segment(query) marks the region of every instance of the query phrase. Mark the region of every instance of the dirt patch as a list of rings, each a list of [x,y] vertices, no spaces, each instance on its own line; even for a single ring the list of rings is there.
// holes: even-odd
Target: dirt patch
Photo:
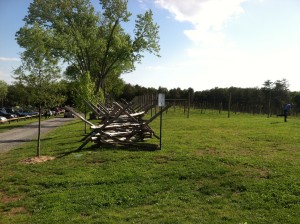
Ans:
[[[270,171],[266,169],[262,168],[253,168],[252,171],[249,172],[253,172],[251,173],[255,174],[255,176],[260,178],[267,179],[270,177]]]
[[[3,191],[0,191],[0,202],[5,204],[8,203],[12,203],[20,200],[24,197],[22,196],[11,196],[5,195],[7,194]]]
[[[10,197],[6,196],[2,196],[1,201],[3,203],[8,203],[15,202],[22,199],[22,197],[20,196]]]
[[[11,215],[24,214],[28,213],[27,209],[23,207],[14,207],[16,208],[12,208],[10,211],[6,212],[7,215]]]
[[[38,157],[34,157],[25,159],[21,161],[21,163],[26,164],[33,164],[42,163],[48,161],[54,160],[57,157],[45,156],[42,156]]]
[[[218,149],[212,148],[206,148],[204,149],[200,149],[195,152],[195,155],[198,156],[213,155],[217,155],[219,154],[217,150]]]
[[[167,156],[156,156],[153,158],[156,163],[159,164],[164,164],[169,163],[167,162],[171,159]]]

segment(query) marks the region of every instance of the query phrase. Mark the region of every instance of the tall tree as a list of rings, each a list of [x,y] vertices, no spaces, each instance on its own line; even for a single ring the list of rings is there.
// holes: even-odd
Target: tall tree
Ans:
[[[44,32],[45,38],[51,40],[46,47],[51,50],[54,56],[62,59],[70,65],[72,69],[76,69],[78,76],[82,76],[89,72],[95,85],[95,92],[98,92],[106,88],[107,80],[116,76],[120,76],[122,73],[129,72],[135,69],[134,63],[140,62],[145,51],[158,55],[160,48],[159,46],[158,25],[153,22],[153,14],[151,10],[147,11],[143,14],[138,15],[135,21],[135,28],[132,36],[123,29],[122,25],[130,21],[131,14],[127,8],[127,0],[99,0],[102,7],[101,12],[96,12],[89,0],[35,0],[30,5],[28,14],[25,18],[25,27],[31,27],[36,21],[42,29],[50,32]],[[17,36],[25,36],[23,27],[17,32]]]
[[[48,44],[50,40],[48,34],[44,34],[52,31],[42,29],[38,23],[34,23],[30,28],[26,26],[22,28],[23,35],[17,36],[17,41],[20,46],[25,48],[25,50],[21,55],[22,65],[15,70],[15,79],[21,84],[27,88],[28,92],[30,92],[32,101],[38,106],[39,112],[38,138],[37,149],[37,156],[40,156],[40,146],[41,140],[40,136],[41,124],[41,109],[43,105],[53,106],[61,97],[59,93],[55,91],[56,89],[54,84],[59,77],[60,70],[58,66],[58,60],[53,55],[51,51],[48,47]]]

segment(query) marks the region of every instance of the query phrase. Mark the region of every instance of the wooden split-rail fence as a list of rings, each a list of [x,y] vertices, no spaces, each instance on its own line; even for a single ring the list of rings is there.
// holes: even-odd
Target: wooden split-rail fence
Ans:
[[[22,120],[32,119],[38,117],[38,115],[28,115],[26,116],[13,118],[7,119],[3,121],[0,121],[0,125],[1,124],[7,123],[12,124],[10,123],[15,121],[18,122]]]
[[[124,101],[122,103],[114,102],[108,107],[101,103],[95,105],[88,101],[84,100],[85,104],[93,111],[100,120],[99,124],[94,124],[86,119],[78,113],[71,107],[65,107],[65,109],[71,112],[80,119],[87,124],[90,125],[91,132],[86,135],[82,140],[83,142],[79,149],[82,149],[87,143],[91,141],[95,143],[100,146],[102,144],[123,145],[129,145],[138,146],[140,142],[144,142],[144,141],[153,137],[160,138],[160,136],[156,135],[152,128],[148,125],[153,121],[163,112],[168,109],[168,106],[165,107],[160,111],[148,119],[143,118],[150,109],[157,106],[153,104],[147,104],[142,107],[134,105],[134,102],[128,103]]]

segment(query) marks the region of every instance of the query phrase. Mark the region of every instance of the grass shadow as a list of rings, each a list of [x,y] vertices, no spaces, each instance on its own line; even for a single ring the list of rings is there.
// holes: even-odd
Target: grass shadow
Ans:
[[[284,122],[272,122],[269,124],[282,124]]]
[[[31,142],[37,142],[37,139],[8,139],[6,140],[0,140],[0,143],[16,143]],[[53,138],[41,138],[41,141],[47,140],[51,140]]]
[[[150,143],[140,142],[141,143],[136,143],[132,145],[117,145],[109,144],[93,145],[88,149],[95,150],[112,150],[131,151],[155,151],[160,149],[159,146],[160,145]]]
[[[147,152],[151,151],[155,151],[160,150],[159,145],[155,144],[147,143],[137,143],[133,145],[118,145],[106,144],[96,145],[96,144],[89,147],[81,148],[80,147],[74,150],[62,153],[56,157],[58,158],[62,158],[72,154],[84,151],[105,151],[112,150],[117,151],[115,150],[122,151],[147,151]]]

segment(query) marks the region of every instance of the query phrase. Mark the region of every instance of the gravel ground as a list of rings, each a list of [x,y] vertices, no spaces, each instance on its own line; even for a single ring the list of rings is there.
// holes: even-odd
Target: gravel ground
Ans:
[[[3,153],[8,151],[19,146],[25,142],[29,142],[33,140],[37,139],[38,129],[38,122],[37,122],[24,126],[20,128],[16,128],[3,133],[0,133],[0,153]],[[46,133],[62,125],[67,122],[74,120],[74,118],[52,118],[54,119],[43,120],[41,126],[41,132],[42,136]]]

